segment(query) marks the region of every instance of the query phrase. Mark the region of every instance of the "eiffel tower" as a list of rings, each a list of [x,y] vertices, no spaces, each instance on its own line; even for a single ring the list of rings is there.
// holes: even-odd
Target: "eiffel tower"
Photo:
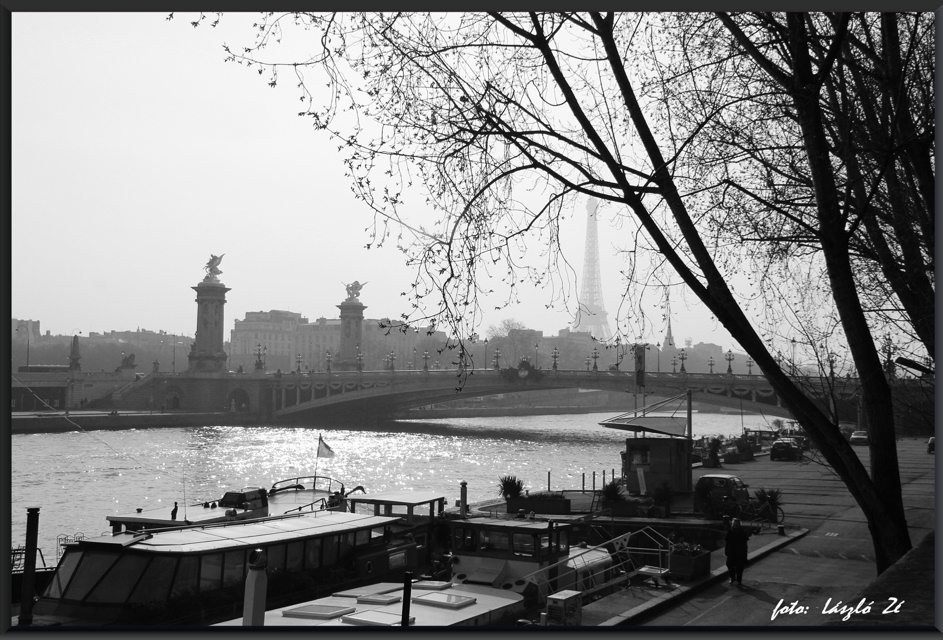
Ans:
[[[596,211],[599,202],[591,198],[587,204],[587,222],[584,252],[584,260],[578,319],[573,330],[588,332],[594,337],[601,340],[605,340],[611,338],[611,332],[604,307],[600,274],[598,247],[598,236]]]

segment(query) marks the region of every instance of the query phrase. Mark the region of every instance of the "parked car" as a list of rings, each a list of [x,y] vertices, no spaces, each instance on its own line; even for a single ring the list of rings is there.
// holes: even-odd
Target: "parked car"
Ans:
[[[860,444],[869,444],[869,439],[867,431],[854,431],[849,439],[849,443],[853,445]]]
[[[781,439],[774,442],[771,446],[769,458],[772,461],[783,459],[784,460],[797,460],[801,454],[801,450],[792,440],[786,439]]]
[[[744,483],[736,476],[725,474],[706,474],[697,479],[694,489],[694,510],[713,517],[725,514],[727,505],[742,505],[748,503],[750,499],[748,485]]]
[[[930,437],[927,443],[927,453],[935,453],[935,437]]]

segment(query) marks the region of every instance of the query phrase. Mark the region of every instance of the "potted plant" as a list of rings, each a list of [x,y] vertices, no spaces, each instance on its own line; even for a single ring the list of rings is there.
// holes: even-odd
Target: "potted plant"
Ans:
[[[617,480],[612,480],[603,486],[600,492],[601,503],[602,507],[609,510],[613,516],[621,516],[632,517],[637,515],[638,503],[636,500],[627,497],[624,492],[622,484]]]
[[[710,574],[710,551],[697,543],[679,542],[670,544],[669,551],[669,572],[673,577],[688,580],[698,579]]]
[[[720,467],[719,452],[721,443],[718,438],[713,438],[709,440],[707,445],[708,451],[707,457],[702,462],[702,466],[706,468]]]
[[[740,454],[735,446],[727,448],[724,453],[724,457],[723,459],[724,463],[728,463],[732,464],[741,462],[741,458]]]
[[[741,461],[754,460],[754,452],[752,447],[746,436],[742,435],[737,440],[736,445]]]
[[[524,481],[513,475],[507,475],[499,478],[498,489],[498,494],[506,500],[520,497],[524,489]]]

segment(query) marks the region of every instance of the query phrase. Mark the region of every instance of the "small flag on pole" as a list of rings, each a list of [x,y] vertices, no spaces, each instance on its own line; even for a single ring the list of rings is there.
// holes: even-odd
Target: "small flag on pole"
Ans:
[[[319,442],[318,446],[317,457],[322,457],[329,458],[334,457],[334,453],[332,449],[324,441],[319,434]]]

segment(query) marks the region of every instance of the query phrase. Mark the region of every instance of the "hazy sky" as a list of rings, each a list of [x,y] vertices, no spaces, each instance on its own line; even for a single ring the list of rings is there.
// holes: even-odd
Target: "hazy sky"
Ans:
[[[226,310],[227,332],[248,311],[279,309],[299,312],[310,318],[337,317],[345,282],[367,282],[361,295],[368,317],[397,317],[409,308],[405,292],[412,274],[394,247],[366,251],[371,212],[353,197],[334,143],[298,115],[297,92],[290,81],[272,90],[256,72],[223,60],[222,42],[248,43],[250,19],[224,20],[218,29],[190,27],[191,15],[179,14],[170,22],[164,14],[16,13],[12,17],[12,316],[39,321],[54,334],[143,328],[193,334],[196,320],[195,287],[211,254],[223,254],[221,281],[230,288]],[[564,309],[545,309],[552,293],[529,287],[520,304],[498,312],[488,303],[481,332],[509,317],[552,336],[573,322]],[[703,308],[672,300],[672,325],[677,342],[687,338],[730,346],[730,338]],[[618,277],[620,264],[610,239],[616,232],[600,220],[599,240],[604,301],[612,325],[623,286]],[[581,275],[586,209],[580,206],[562,233],[574,269]],[[661,341],[666,327],[657,322],[643,339]]]

